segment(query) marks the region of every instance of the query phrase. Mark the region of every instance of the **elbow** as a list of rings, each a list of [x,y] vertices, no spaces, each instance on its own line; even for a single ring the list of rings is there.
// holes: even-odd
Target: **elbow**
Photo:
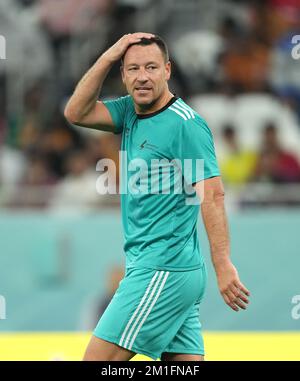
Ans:
[[[78,117],[72,108],[69,104],[67,104],[64,110],[64,116],[67,121],[72,124],[75,124],[79,122]]]
[[[225,192],[220,190],[221,191],[211,192],[205,192],[202,201],[202,205],[205,206],[213,206],[211,205],[218,206],[224,204],[225,198]]]
[[[214,204],[217,206],[223,206],[225,202],[225,192],[223,191],[219,191],[214,194]]]
[[[66,120],[72,123],[74,118],[74,114],[69,104],[70,103],[67,103],[64,109],[64,116]]]
[[[225,198],[225,192],[224,190],[220,190],[216,192],[215,191],[214,198],[216,200],[224,200]]]

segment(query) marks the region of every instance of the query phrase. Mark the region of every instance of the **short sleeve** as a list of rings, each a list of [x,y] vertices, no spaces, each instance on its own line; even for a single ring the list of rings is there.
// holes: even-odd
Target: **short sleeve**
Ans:
[[[194,119],[191,119],[184,121],[180,128],[181,129],[179,147],[179,157],[183,170],[183,175],[187,184],[192,184],[212,177],[219,176],[220,174],[216,157],[212,133],[205,120],[198,116]]]
[[[110,113],[115,127],[114,134],[118,134],[122,133],[125,119],[130,100],[130,95],[122,97],[112,100],[107,100],[102,103],[106,106]]]

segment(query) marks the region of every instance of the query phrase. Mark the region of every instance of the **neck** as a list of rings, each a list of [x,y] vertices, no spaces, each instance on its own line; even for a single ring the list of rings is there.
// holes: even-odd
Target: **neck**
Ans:
[[[146,105],[141,105],[135,104],[135,110],[137,114],[147,114],[155,112],[159,110],[165,106],[170,100],[174,95],[168,90],[167,90],[163,95],[151,103]]]

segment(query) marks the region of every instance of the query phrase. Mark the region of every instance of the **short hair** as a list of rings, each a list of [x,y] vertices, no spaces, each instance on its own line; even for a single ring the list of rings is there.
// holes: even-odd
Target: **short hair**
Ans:
[[[235,129],[233,125],[229,123],[228,123],[226,124],[225,124],[222,130],[222,134],[224,138],[230,138],[235,137],[236,130]]]
[[[267,122],[264,127],[264,132],[267,133],[276,133],[277,131],[277,127],[274,122],[270,121],[271,122]]]
[[[160,36],[156,35],[154,37],[148,38],[142,38],[141,41],[131,44],[128,48],[131,46],[135,45],[148,46],[146,45],[156,44],[159,48],[161,51],[164,58],[164,61],[167,62],[169,61],[169,54],[167,45],[163,39]],[[123,66],[124,59],[125,53],[126,55],[127,49],[126,51],[122,57],[121,59],[121,63]]]

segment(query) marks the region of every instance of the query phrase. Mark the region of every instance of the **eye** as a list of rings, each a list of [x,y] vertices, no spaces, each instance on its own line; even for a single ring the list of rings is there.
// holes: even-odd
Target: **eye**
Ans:
[[[132,67],[127,70],[132,71],[134,71],[138,69],[136,67]]]
[[[148,66],[148,69],[151,70],[155,70],[156,68],[156,66],[152,65]]]

